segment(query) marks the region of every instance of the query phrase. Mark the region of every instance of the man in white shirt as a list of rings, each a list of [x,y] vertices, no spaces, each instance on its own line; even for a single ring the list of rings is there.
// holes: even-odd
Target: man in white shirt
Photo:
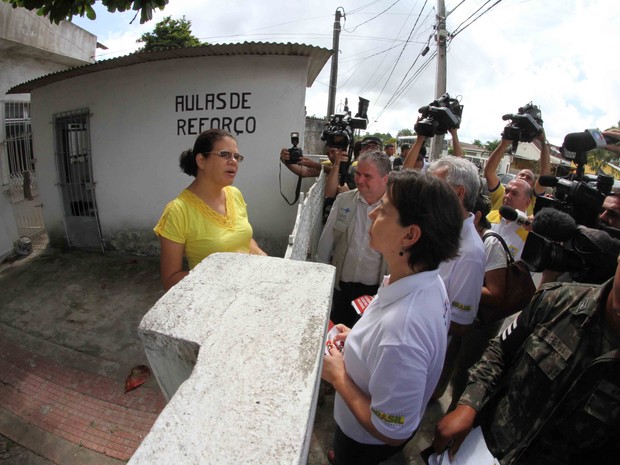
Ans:
[[[460,344],[460,336],[466,333],[472,326],[477,314],[484,280],[485,260],[484,245],[474,225],[474,217],[472,213],[480,187],[480,180],[477,169],[474,164],[462,157],[445,156],[429,164],[428,172],[432,175],[444,179],[454,190],[461,203],[463,218],[463,227],[461,231],[459,252],[457,257],[441,263],[439,267],[440,275],[445,284],[451,305],[451,321],[449,331],[449,343],[443,370],[433,398],[441,397],[450,380]]]
[[[389,157],[383,152],[363,152],[358,161],[355,179],[357,189],[339,194],[333,205],[319,241],[316,258],[317,262],[330,263],[336,267],[336,281],[332,306],[331,320],[336,324],[341,322],[351,328],[359,318],[351,304],[354,299],[363,295],[375,295],[379,285],[386,271],[386,267],[380,254],[369,247],[369,238],[368,233],[371,223],[368,215],[378,204],[385,191],[390,167]]]

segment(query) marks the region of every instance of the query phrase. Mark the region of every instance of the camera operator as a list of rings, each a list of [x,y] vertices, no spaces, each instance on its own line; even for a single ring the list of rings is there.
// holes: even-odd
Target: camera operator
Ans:
[[[433,446],[439,452],[449,448],[449,457],[453,458],[474,424],[480,425],[488,448],[502,465],[535,464],[614,464],[620,456],[618,433],[620,422],[620,281],[620,260],[617,260],[615,276],[601,285],[554,283],[545,286],[537,292],[529,305],[501,335],[492,340],[480,361],[470,370],[467,386],[455,410],[445,416],[437,425]]]
[[[512,140],[506,138],[502,134],[502,139],[499,145],[492,153],[487,161],[484,170],[484,174],[488,187],[490,193],[492,210],[498,210],[503,203],[503,199],[505,192],[505,188],[501,183],[496,171],[507,149],[513,144]],[[541,186],[535,174],[530,169],[523,169],[518,172],[516,178],[525,180],[533,189],[531,201],[527,211],[525,212],[528,216],[533,214],[536,196],[545,194],[545,188]],[[547,175],[551,174],[550,152],[549,144],[546,140],[544,129],[534,138],[540,143],[540,175]]]
[[[424,144],[427,137],[417,134],[416,140],[411,148],[406,155],[403,166],[403,169],[414,169],[423,172],[425,172],[429,164],[425,161],[426,149]],[[464,154],[458,138],[458,132],[457,128],[449,128],[448,130],[452,136],[454,155],[463,158]]]

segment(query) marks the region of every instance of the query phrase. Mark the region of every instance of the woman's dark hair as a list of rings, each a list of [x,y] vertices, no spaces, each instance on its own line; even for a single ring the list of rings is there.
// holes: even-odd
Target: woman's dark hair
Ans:
[[[488,196],[481,192],[478,196],[475,203],[473,211],[474,214],[478,212],[482,213],[479,221],[479,225],[486,229],[490,229],[491,225],[486,216],[491,212],[491,202]]]
[[[198,166],[196,160],[196,156],[200,153],[206,157],[212,151],[215,144],[218,140],[224,137],[229,137],[235,140],[234,136],[225,130],[217,129],[209,129],[209,130],[202,132],[195,141],[193,149],[189,149],[182,152],[179,158],[179,164],[182,172],[188,175],[196,177],[198,169]]]
[[[461,230],[463,222],[462,209],[458,198],[451,187],[441,179],[412,170],[392,171],[388,177],[387,188],[387,194],[391,202],[398,211],[400,224],[405,227],[415,224],[420,227],[421,235],[418,241],[406,250],[409,254],[408,263],[412,270],[422,266],[425,271],[437,268],[440,263],[456,256],[459,248]]]

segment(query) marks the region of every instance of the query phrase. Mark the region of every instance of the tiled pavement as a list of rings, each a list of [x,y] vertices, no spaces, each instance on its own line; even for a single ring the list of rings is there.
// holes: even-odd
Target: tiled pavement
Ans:
[[[6,419],[0,425],[0,432],[18,443],[17,431],[11,425],[17,420],[29,426],[58,437],[76,446],[100,453],[112,458],[124,461],[129,459],[151,427],[165,403],[159,390],[144,386],[124,394],[124,384],[118,380],[90,373],[64,365],[45,356],[26,349],[9,337],[7,328],[0,327],[0,418]],[[40,451],[45,457],[49,451]]]

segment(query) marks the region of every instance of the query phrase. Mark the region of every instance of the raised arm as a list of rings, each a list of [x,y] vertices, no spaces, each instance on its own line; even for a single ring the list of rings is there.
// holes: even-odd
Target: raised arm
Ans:
[[[538,180],[540,176],[551,175],[550,151],[550,147],[546,137],[544,129],[538,137],[541,144],[540,161],[540,171],[539,176],[536,181],[534,188],[536,194],[540,195],[544,194],[546,190],[545,187],[540,185]]]
[[[311,159],[303,156],[298,164],[292,164],[286,163],[290,157],[289,151],[283,147],[280,154],[280,159],[283,164],[292,172],[297,175],[301,177],[315,177],[319,175],[321,171],[321,164]]]
[[[324,194],[325,198],[335,198],[339,192],[339,172],[341,163],[346,163],[348,158],[348,154],[346,150],[342,150],[335,148],[329,148],[330,158],[334,161],[326,180],[325,190]]]
[[[423,145],[426,137],[418,135],[415,142],[409,151],[403,164],[403,169],[414,169],[417,159]]]
[[[488,159],[484,169],[484,175],[487,182],[487,185],[490,191],[494,191],[500,184],[500,180],[497,174],[497,170],[506,150],[512,143],[510,140],[502,139],[496,149],[491,154]]]
[[[458,130],[455,128],[450,128],[449,131],[452,137],[453,148],[454,156],[463,157],[464,155],[458,136]]]

